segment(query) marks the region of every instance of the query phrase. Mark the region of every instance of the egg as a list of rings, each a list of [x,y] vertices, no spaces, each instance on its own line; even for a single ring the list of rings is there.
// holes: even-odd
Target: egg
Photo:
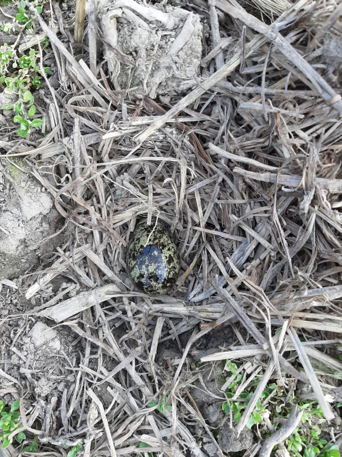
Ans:
[[[130,237],[127,253],[127,257],[126,261],[129,273],[136,286],[144,292],[150,294],[165,294],[174,286],[178,277],[180,269],[180,261],[177,248],[164,224],[159,222],[156,223],[152,221],[151,225],[147,225],[147,219],[142,219],[137,224]]]

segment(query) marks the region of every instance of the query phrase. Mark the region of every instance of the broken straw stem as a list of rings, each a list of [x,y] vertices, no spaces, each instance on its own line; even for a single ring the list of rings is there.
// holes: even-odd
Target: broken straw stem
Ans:
[[[82,41],[84,29],[85,9],[86,0],[76,0],[75,24],[74,34],[74,38],[77,43],[81,43]]]
[[[276,432],[268,438],[265,441],[259,453],[259,457],[269,457],[275,445],[277,445],[282,442],[290,436],[297,428],[302,416],[303,412],[298,410],[297,404],[292,410],[288,419],[284,425]]]

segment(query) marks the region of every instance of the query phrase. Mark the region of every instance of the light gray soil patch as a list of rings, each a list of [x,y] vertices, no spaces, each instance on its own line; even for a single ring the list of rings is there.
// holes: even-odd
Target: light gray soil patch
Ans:
[[[199,16],[180,8],[164,7],[158,4],[145,6],[130,0],[121,0],[107,6],[111,10],[103,14],[102,21],[102,30],[105,38],[104,43],[110,43],[110,47],[105,44],[105,51],[113,81],[117,89],[121,88],[125,90],[135,88],[140,92],[153,98],[160,94],[172,94],[179,93],[181,83],[194,79],[198,76],[202,50],[202,26]]]
[[[55,233],[58,220],[58,213],[53,207],[53,200],[29,174],[29,167],[23,160],[14,160],[2,163],[0,171],[0,279],[18,277],[36,264],[40,256],[53,250],[53,243],[41,243],[46,237]]]

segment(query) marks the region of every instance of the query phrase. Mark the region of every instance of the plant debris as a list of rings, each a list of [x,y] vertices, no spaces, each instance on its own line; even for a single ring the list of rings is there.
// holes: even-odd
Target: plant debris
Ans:
[[[25,172],[41,186],[58,213],[59,221],[39,243],[55,245],[54,252],[39,250],[39,266],[26,269],[25,274],[0,276],[0,412],[0,440],[5,448],[19,449],[22,455],[89,456],[220,456],[245,449],[238,440],[249,439],[246,454],[338,457],[341,444],[342,300],[342,194],[341,5],[331,1],[218,0],[148,4],[127,0],[88,3],[83,44],[73,42],[74,4],[34,4],[21,0],[20,33],[7,44],[34,59],[34,77],[39,76],[39,87],[25,87],[27,101],[19,80],[12,88],[19,101],[4,92],[7,83],[0,79],[7,108],[0,113],[0,149],[2,166],[19,156]],[[138,291],[130,279],[125,261],[129,237],[141,215],[150,223],[156,219],[169,227],[181,258],[181,273],[170,294],[154,296]],[[6,34],[19,29],[14,19],[0,16]],[[7,191],[14,191],[13,183],[4,181]],[[18,136],[16,119],[25,135]],[[21,104],[20,120],[14,104]]]

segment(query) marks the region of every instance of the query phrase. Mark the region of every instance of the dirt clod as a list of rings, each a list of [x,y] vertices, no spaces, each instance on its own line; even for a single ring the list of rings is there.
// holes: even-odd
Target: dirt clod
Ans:
[[[53,250],[53,244],[40,244],[45,238],[54,233],[58,219],[58,214],[53,207],[53,201],[50,195],[41,188],[35,179],[30,176],[30,168],[26,162],[17,159],[2,165],[0,169],[0,188],[1,192],[0,207],[0,279],[17,277],[36,264],[40,255]]]
[[[114,84],[122,89],[134,88],[153,99],[159,94],[166,94],[179,93],[181,83],[194,79],[198,76],[202,50],[201,38],[202,34],[202,24],[198,15],[180,8],[169,7],[165,8],[158,4],[145,6],[130,0],[121,0],[110,5],[111,11],[103,15],[102,22],[102,30],[108,41],[117,46],[117,52],[105,45],[106,53]]]
[[[238,452],[243,450],[248,449],[254,444],[254,436],[252,431],[248,429],[243,429],[239,436],[234,428],[229,427],[229,426],[226,422],[220,430],[219,438],[218,438],[221,449],[225,452]]]
[[[41,348],[43,345],[46,351],[57,352],[61,349],[61,344],[56,331],[48,326],[42,322],[37,322],[34,326],[31,331],[32,341],[36,348]]]

